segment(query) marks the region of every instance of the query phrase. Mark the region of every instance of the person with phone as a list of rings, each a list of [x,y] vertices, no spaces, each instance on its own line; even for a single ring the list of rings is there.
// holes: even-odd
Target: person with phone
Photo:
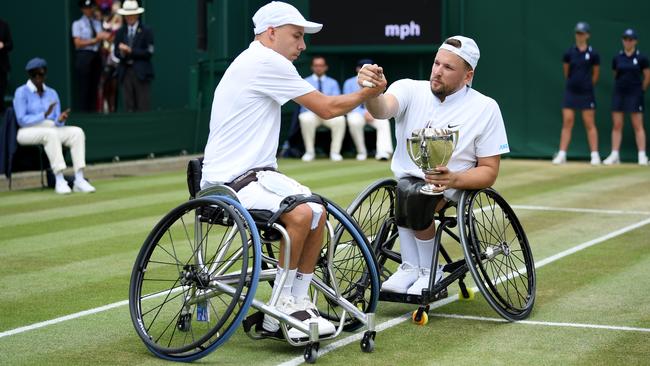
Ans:
[[[85,165],[85,135],[82,129],[78,127],[65,125],[70,113],[70,108],[61,112],[59,96],[55,90],[44,83],[47,71],[47,62],[41,58],[32,58],[26,65],[25,69],[30,79],[24,84],[16,89],[13,104],[19,128],[17,135],[17,142],[22,145],[43,145],[51,167],[56,179],[55,190],[57,194],[68,194],[73,191],[87,193],[94,192],[95,188],[85,179],[83,171]],[[75,174],[73,188],[71,189],[64,177],[63,172],[66,166],[62,151],[62,146],[69,147]]]

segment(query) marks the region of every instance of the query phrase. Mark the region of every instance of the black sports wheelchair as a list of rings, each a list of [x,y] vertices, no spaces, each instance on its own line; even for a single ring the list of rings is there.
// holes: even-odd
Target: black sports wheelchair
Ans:
[[[464,283],[465,274],[469,271],[476,285],[491,307],[506,320],[513,321],[524,319],[531,313],[535,298],[536,281],[534,262],[530,246],[521,224],[513,210],[499,193],[491,188],[463,191],[458,203],[449,203],[434,217],[437,221],[430,281],[427,289],[423,289],[421,295],[399,294],[381,291],[378,300],[416,304],[420,307],[411,315],[414,322],[422,325],[427,323],[430,303],[448,296],[447,288],[457,279],[460,288],[459,299],[470,299],[474,298],[473,290]],[[401,263],[401,255],[393,250],[398,234],[395,219],[395,202],[397,182],[393,179],[384,179],[375,182],[359,195],[348,208],[348,213],[354,218],[369,241],[376,259],[381,283],[392,274],[390,269],[398,266],[392,262]],[[447,249],[442,244],[453,240],[462,246],[462,259],[452,260],[453,255],[460,256],[459,250]],[[440,255],[444,259],[443,278],[434,284]],[[450,230],[457,227],[457,232]]]
[[[175,208],[160,220],[146,239],[137,257],[131,276],[129,298],[130,314],[137,333],[151,352],[162,359],[178,361],[192,361],[205,356],[226,342],[241,324],[247,335],[254,339],[280,339],[296,346],[305,346],[304,357],[307,362],[316,362],[320,341],[336,338],[343,330],[351,331],[366,327],[360,344],[363,352],[372,352],[376,333],[374,313],[379,299],[379,277],[375,261],[366,236],[347,212],[328,199],[315,195],[305,199],[293,195],[285,199],[277,213],[242,208],[230,186],[222,185],[199,191],[202,161],[194,158],[188,165],[188,185],[190,200]],[[324,242],[309,292],[321,315],[336,326],[335,334],[320,337],[316,323],[307,326],[298,319],[276,310],[278,295],[268,299],[277,271],[281,239],[285,244],[283,268],[288,268],[291,242],[285,228],[276,221],[281,214],[306,201],[318,202],[325,207],[327,217]],[[264,313],[280,321],[280,331],[271,334],[262,329]],[[263,282],[268,282],[263,301],[254,296]],[[288,336],[288,326],[298,330],[305,335],[296,339]],[[284,283],[286,275],[278,279]]]

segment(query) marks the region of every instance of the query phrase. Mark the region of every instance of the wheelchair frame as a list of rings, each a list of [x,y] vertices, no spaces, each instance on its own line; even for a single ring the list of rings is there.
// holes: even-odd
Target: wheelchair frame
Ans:
[[[379,282],[375,261],[365,236],[346,212],[331,201],[322,199],[328,218],[326,222],[326,244],[317,265],[319,275],[315,275],[310,288],[311,297],[316,300],[322,316],[338,323],[334,334],[319,337],[317,324],[313,323],[307,326],[299,320],[276,309],[279,292],[267,302],[254,298],[260,282],[274,282],[277,271],[278,260],[272,245],[284,240],[284,269],[289,267],[291,241],[285,228],[276,222],[281,212],[272,215],[267,211],[245,210],[237,200],[235,192],[226,185],[206,189],[168,213],[153,229],[143,244],[132,271],[129,298],[131,318],[137,333],[151,352],[160,358],[177,361],[192,361],[207,355],[226,342],[241,323],[246,333],[252,339],[273,338],[260,329],[264,313],[278,319],[284,340],[294,346],[305,346],[304,355],[305,361],[312,363],[316,361],[321,341],[336,338],[342,331],[367,326],[360,344],[363,352],[373,352],[376,333],[374,311],[378,302]],[[352,259],[337,257],[338,252],[356,251],[363,262],[360,278],[346,276],[344,265]],[[294,340],[288,336],[288,327],[295,328],[306,336]],[[251,307],[259,312],[244,319]],[[286,273],[278,279],[283,285],[286,278]],[[218,308],[224,304],[225,311],[219,313]],[[268,250],[262,254],[262,245]],[[181,242],[176,246],[174,237]],[[160,303],[154,300],[163,298]]]
[[[477,286],[492,308],[506,320],[514,321],[526,318],[532,310],[535,298],[536,278],[532,252],[522,226],[511,207],[493,188],[462,192],[458,205],[448,204],[434,216],[437,222],[429,286],[419,295],[402,294],[380,291],[380,301],[385,301],[418,304],[418,308],[413,314],[413,321],[418,324],[427,324],[429,304],[448,296],[447,288],[458,279],[460,289],[459,298],[473,299],[473,291],[464,282],[466,273],[470,272]],[[385,266],[387,259],[401,264],[401,255],[392,249],[398,236],[394,215],[396,181],[392,179],[383,179],[375,182],[363,191],[348,208],[348,213],[355,218],[366,234],[376,257],[382,281],[392,274]],[[442,243],[443,232],[463,246],[463,259],[453,260]],[[443,272],[448,274],[434,284],[440,255],[445,260]],[[445,216],[446,210],[455,205],[457,216]],[[450,230],[458,225],[458,234]]]

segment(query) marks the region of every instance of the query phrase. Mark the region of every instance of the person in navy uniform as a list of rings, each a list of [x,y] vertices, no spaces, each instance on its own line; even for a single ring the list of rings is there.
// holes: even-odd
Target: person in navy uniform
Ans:
[[[650,83],[650,66],[647,56],[641,54],[636,47],[638,40],[637,32],[630,28],[625,30],[622,36],[623,49],[613,58],[612,65],[614,72],[615,82],[614,93],[612,99],[612,150],[609,156],[604,160],[604,164],[609,165],[620,163],[619,151],[621,143],[624,118],[624,113],[629,113],[634,130],[636,143],[638,150],[638,165],[648,165],[648,158],[646,154],[646,137],[643,123],[644,93]]]
[[[566,82],[562,112],[563,124],[561,133],[559,150],[552,162],[556,164],[566,164],[566,154],[570,141],[575,119],[575,110],[581,110],[582,118],[586,131],[591,154],[591,165],[600,165],[601,161],[598,149],[598,135],[595,123],[595,106],[594,87],[599,77],[600,69],[600,56],[588,43],[590,36],[590,25],[585,22],[578,22],[575,27],[575,44],[566,51],[563,57],[563,71]]]
[[[110,39],[110,33],[103,31],[102,25],[100,21],[94,17],[94,11],[95,3],[91,0],[79,0],[79,7],[83,15],[72,24],[72,36],[75,49],[75,77],[77,85],[77,101],[79,109],[86,112],[95,112],[98,110],[97,105],[97,98],[98,90],[102,68],[102,62],[99,50],[103,41]]]

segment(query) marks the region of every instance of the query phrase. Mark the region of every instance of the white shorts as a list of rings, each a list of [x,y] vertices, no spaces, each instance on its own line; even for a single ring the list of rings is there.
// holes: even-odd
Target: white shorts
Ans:
[[[241,204],[247,209],[251,209],[266,210],[276,212],[284,198],[291,195],[300,195],[311,196],[310,190],[293,179],[275,171],[260,171],[256,173],[258,180],[249,184],[236,193]],[[317,228],[322,211],[322,206],[312,202],[307,202],[313,212],[311,229]]]

